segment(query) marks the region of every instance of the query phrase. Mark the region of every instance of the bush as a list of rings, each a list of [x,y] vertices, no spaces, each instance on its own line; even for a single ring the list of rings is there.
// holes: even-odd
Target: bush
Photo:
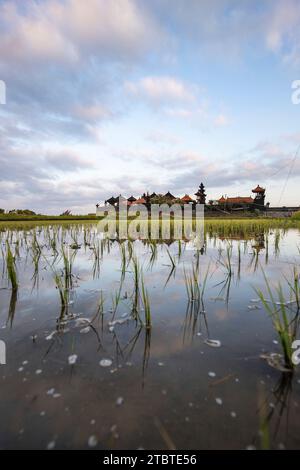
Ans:
[[[23,210],[19,209],[14,209],[9,211],[9,214],[26,215],[36,215],[35,212],[32,211],[28,209]]]

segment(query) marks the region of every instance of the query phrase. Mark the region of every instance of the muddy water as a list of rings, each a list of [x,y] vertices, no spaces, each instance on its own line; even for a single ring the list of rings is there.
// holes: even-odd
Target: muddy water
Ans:
[[[6,275],[3,255],[0,264],[1,279],[0,302],[0,339],[5,341],[7,350],[6,365],[0,365],[0,449],[31,448],[161,449],[300,448],[300,375],[297,366],[293,374],[286,374],[272,367],[259,356],[272,352],[282,352],[270,318],[257,298],[256,288],[266,289],[262,268],[272,287],[281,281],[286,297],[290,296],[284,277],[291,278],[293,265],[299,264],[300,231],[295,229],[284,232],[276,230],[229,239],[207,236],[204,251],[196,253],[189,244],[159,244],[154,248],[140,241],[124,245],[125,256],[117,242],[105,243],[98,240],[94,225],[68,225],[1,229],[1,245],[5,256],[7,238],[15,256],[19,288],[13,293]],[[140,268],[150,300],[152,328],[146,329],[141,322],[132,318],[134,283],[132,249]],[[197,266],[202,282],[208,269],[208,276],[202,302],[188,302],[183,269],[189,272],[192,265]],[[56,272],[64,284],[63,249],[72,264],[67,305],[62,305],[54,277]],[[143,301],[139,299],[139,316],[144,321]],[[230,250],[231,276],[227,264],[228,246]],[[36,254],[40,250],[38,268],[35,272]],[[69,248],[74,242],[81,246],[76,250]],[[168,252],[176,264],[173,268]],[[127,263],[121,265],[123,254]],[[103,298],[103,308],[97,309]]]

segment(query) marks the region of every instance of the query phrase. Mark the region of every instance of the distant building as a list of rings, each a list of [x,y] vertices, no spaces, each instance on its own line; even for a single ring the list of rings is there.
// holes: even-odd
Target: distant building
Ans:
[[[189,195],[185,194],[186,195],[182,197],[181,200],[184,204],[194,203],[195,202]]]
[[[265,207],[265,188],[263,188],[258,185],[255,189],[252,190],[252,193],[256,194],[255,198],[248,196],[226,197],[222,196],[218,201],[218,205],[225,209],[234,210],[244,209],[245,210],[251,210],[258,209],[263,210]]]
[[[256,194],[254,201],[254,204],[259,207],[256,208],[264,208],[265,204],[265,188],[261,188],[258,184],[256,188],[251,191],[255,194]]]
[[[197,191],[195,194],[196,200],[187,194],[180,198],[175,196],[169,191],[165,194],[157,194],[154,192],[151,194],[144,192],[141,197],[136,198],[132,195],[127,199],[119,194],[118,198],[113,196],[105,201],[105,206],[111,205],[119,209],[119,205],[128,206],[140,204],[144,204],[149,208],[151,203],[154,202],[159,204],[166,203],[170,205],[174,202],[184,205],[185,204],[191,204],[194,206],[197,204],[201,204],[205,205],[205,210],[210,211],[227,210],[225,211],[242,210],[262,210],[267,209],[267,205],[265,205],[265,195],[266,189],[258,185],[251,191],[256,197],[248,196],[222,197],[216,200],[210,200],[206,206],[206,194],[204,184],[201,182]],[[98,209],[99,204],[95,205]]]

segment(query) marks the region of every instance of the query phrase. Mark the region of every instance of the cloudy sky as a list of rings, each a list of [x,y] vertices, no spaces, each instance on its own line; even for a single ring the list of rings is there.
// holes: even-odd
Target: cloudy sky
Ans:
[[[300,78],[300,2],[296,0],[9,0],[0,0],[0,78],[7,86],[6,105],[0,105],[0,208],[30,208],[39,212],[58,213],[69,208],[74,213],[92,212],[96,202],[117,194],[138,195],[145,191],[165,192],[169,190],[177,195],[193,194],[202,180],[206,186],[209,199],[219,198],[222,194],[247,196],[258,183],[267,187],[267,200],[273,204],[300,205],[300,157],[295,157],[300,141],[300,105],[291,104],[291,83]]]

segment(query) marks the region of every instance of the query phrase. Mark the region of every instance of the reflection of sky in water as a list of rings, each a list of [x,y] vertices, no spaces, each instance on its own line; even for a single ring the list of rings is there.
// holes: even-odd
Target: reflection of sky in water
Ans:
[[[180,257],[178,242],[167,247],[175,262],[174,270],[165,246],[157,245],[156,261],[150,265],[151,249],[138,240],[133,245],[141,266],[151,301],[152,329],[148,335],[131,320],[115,327],[113,334],[107,329],[111,317],[112,297],[119,288],[121,276],[121,257],[118,242],[111,243],[109,254],[105,249],[97,271],[93,278],[94,256],[89,245],[76,251],[73,268],[75,293],[68,311],[91,319],[95,314],[102,289],[105,300],[103,324],[95,322],[101,345],[94,330],[82,335],[73,321],[67,323],[65,334],[57,335],[54,342],[44,339],[55,329],[60,310],[59,296],[53,278],[53,273],[46,259],[40,259],[38,288],[32,289],[33,268],[30,253],[26,254],[25,246],[20,247],[21,258],[18,262],[19,289],[13,325],[0,330],[0,337],[7,342],[8,365],[0,369],[2,399],[0,403],[1,420],[6,425],[0,433],[0,447],[46,447],[50,441],[55,441],[57,447],[86,447],[89,435],[96,435],[101,448],[166,448],[166,444],[153,419],[156,415],[178,448],[243,448],[251,444],[259,445],[258,435],[260,420],[257,410],[259,397],[268,395],[282,375],[258,357],[264,352],[280,352],[276,334],[263,308],[249,309],[257,295],[253,288],[264,288],[263,268],[271,284],[284,283],[284,275],[290,277],[292,270],[291,263],[298,260],[299,230],[281,231],[279,243],[275,229],[269,237],[268,246],[258,237],[246,241],[231,239],[233,276],[228,280],[226,269],[222,264],[229,240],[207,239],[206,251],[198,257],[202,280],[210,263],[210,269],[204,296],[204,304],[196,317],[188,304],[184,279],[184,267],[188,272],[197,259],[195,251],[182,249]],[[289,403],[290,410],[289,434],[281,427],[271,446],[299,447],[299,373],[297,369],[293,379],[293,399]],[[133,282],[132,262],[127,267],[115,319],[130,311]],[[11,291],[0,290],[0,326],[5,325],[9,308]],[[204,341],[208,337],[221,341],[221,348],[210,348]],[[114,364],[108,369],[101,368],[98,362],[103,358],[111,358]],[[66,358],[75,352],[79,359],[72,371]],[[46,255],[47,247],[41,232],[38,238]],[[54,387],[59,396],[55,399],[46,393]],[[55,270],[62,270],[62,261],[57,258]],[[119,396],[125,399],[121,406],[115,406]],[[273,406],[273,396],[268,399],[268,406]],[[216,374],[215,379],[209,378],[209,371]],[[221,398],[222,405],[216,404],[216,398]],[[79,244],[84,241],[79,233]],[[241,261],[239,266],[238,245]],[[269,425],[272,432],[272,420]]]

